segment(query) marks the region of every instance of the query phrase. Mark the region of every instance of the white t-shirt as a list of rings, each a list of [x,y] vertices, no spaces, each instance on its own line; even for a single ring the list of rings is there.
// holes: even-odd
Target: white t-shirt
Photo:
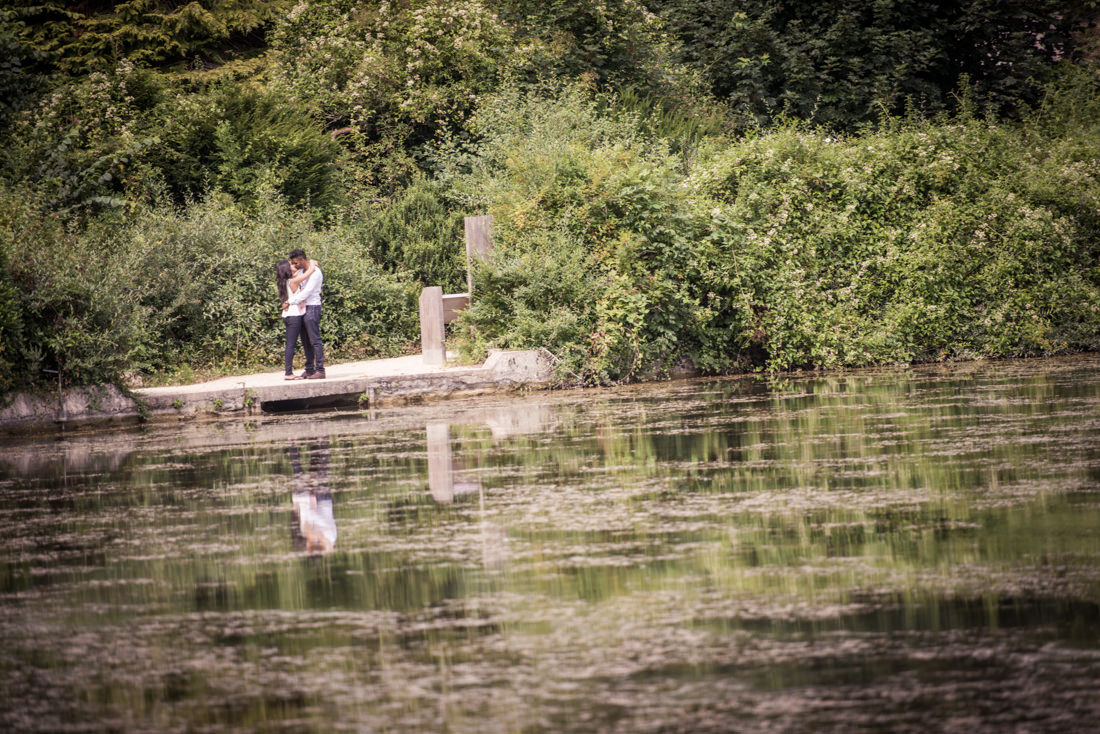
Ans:
[[[300,304],[291,304],[288,309],[282,311],[282,316],[284,319],[292,316],[300,316],[304,315],[305,307]]]
[[[284,319],[292,316],[303,316],[305,313],[305,304],[290,304],[288,308],[282,311],[282,316]],[[288,284],[288,299],[295,291],[290,290],[289,281]],[[300,289],[302,284],[300,284],[298,289]]]

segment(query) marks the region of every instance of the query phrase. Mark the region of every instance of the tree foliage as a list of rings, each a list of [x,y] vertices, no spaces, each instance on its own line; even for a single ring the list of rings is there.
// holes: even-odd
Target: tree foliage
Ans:
[[[139,65],[156,66],[174,63],[206,64],[223,62],[245,49],[262,46],[265,30],[289,8],[288,0],[191,0],[185,3],[166,0],[93,0],[75,5],[57,0],[15,0],[21,35],[31,46],[50,56],[62,71],[73,74],[109,70],[125,59]]]
[[[728,101],[743,118],[762,125],[782,114],[843,130],[915,107],[928,113],[953,108],[952,95],[962,77],[968,80],[978,109],[995,115],[1014,114],[1021,104],[1036,102],[1055,62],[1072,54],[1075,35],[1090,8],[1080,2],[1076,9],[1055,0],[969,0],[965,2],[900,0],[852,0],[809,3],[796,0],[675,0],[651,4],[679,40],[681,59],[704,72],[715,96]]]
[[[706,370],[823,366],[1045,353],[1098,347],[1097,98],[1095,0],[854,1],[848,2],[629,0],[293,0],[93,0],[74,5],[53,0],[13,0],[0,16],[0,392],[28,385],[59,369],[65,382],[96,382],[192,364],[235,369],[277,362],[279,322],[272,314],[272,263],[298,243],[326,262],[326,325],[335,357],[394,354],[415,339],[414,294],[421,285],[465,286],[462,215],[492,213],[498,254],[476,274],[474,306],[456,337],[471,356],[493,346],[550,346],[576,380],[607,383],[666,372],[687,362]]]
[[[465,318],[478,334],[470,348],[548,346],[581,381],[616,381],[665,372],[686,359],[702,369],[827,367],[967,358],[1034,355],[1100,347],[1100,280],[1095,213],[1100,202],[1100,169],[1082,141],[1099,137],[1097,79],[1091,74],[1086,98],[1061,91],[1024,126],[993,125],[966,112],[937,122],[892,120],[878,131],[842,138],[794,123],[738,140],[715,139],[686,169],[662,141],[639,136],[634,121],[604,117],[576,90],[549,100],[512,92],[483,107],[477,123],[484,139],[458,188],[495,216],[499,253],[478,275],[473,308]],[[1082,94],[1082,78],[1065,82]]]

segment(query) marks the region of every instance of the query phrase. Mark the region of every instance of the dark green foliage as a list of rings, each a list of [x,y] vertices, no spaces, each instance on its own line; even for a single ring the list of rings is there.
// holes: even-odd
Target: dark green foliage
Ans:
[[[364,4],[342,0],[320,0],[298,6],[273,34],[274,65],[272,72],[274,86],[309,106],[348,149],[354,163],[348,170],[352,192],[361,197],[388,197],[411,182],[419,174],[418,148],[443,128],[461,125],[476,104],[477,96],[493,89],[516,44],[486,2],[471,0],[442,4],[428,0],[394,3]]]
[[[495,0],[500,16],[516,29],[518,36],[536,39],[537,53],[515,68],[533,78],[550,80],[591,76],[602,86],[631,84],[651,89],[662,85],[669,70],[666,65],[669,50],[663,38],[661,23],[638,0],[612,0],[596,3],[579,0]]]
[[[242,203],[253,205],[262,182],[271,181],[287,201],[293,204],[309,203],[322,213],[340,197],[337,164],[341,154],[340,146],[317,125],[304,105],[278,93],[227,85],[219,85],[205,93],[174,98],[158,108],[147,124],[159,133],[160,145],[146,157],[147,164],[157,170],[176,201],[199,196],[211,188],[226,192]]]
[[[3,384],[8,388],[22,387],[43,381],[55,382],[59,379],[44,370],[60,371],[64,384],[90,384],[116,381],[122,372],[141,362],[148,345],[143,340],[143,324],[150,314],[131,298],[127,274],[116,260],[89,239],[74,234],[56,217],[41,217],[41,203],[25,191],[5,189],[0,195],[4,217],[0,238],[0,259],[7,265],[0,290],[14,291],[17,297],[8,303],[3,323],[4,345],[0,358],[4,363]]]
[[[715,95],[730,102],[736,113],[763,125],[781,113],[843,130],[904,111],[908,105],[927,112],[952,108],[951,93],[963,77],[969,78],[979,108],[997,115],[1016,112],[1020,104],[1037,101],[1054,61],[1073,52],[1073,33],[1081,19],[1066,3],[1053,0],[984,0],[919,2],[915,0],[836,0],[810,3],[797,0],[749,0],[735,3],[722,0],[678,0],[650,4],[678,38],[683,60],[704,72]]]
[[[496,218],[494,235],[497,251],[492,262],[479,270],[474,287],[474,306],[464,320],[477,328],[471,351],[482,351],[486,345],[519,348],[548,347],[560,357],[563,367],[582,381],[609,382],[664,372],[689,355],[701,362],[714,358],[704,345],[723,356],[710,367],[727,366],[736,355],[739,331],[725,328],[725,315],[711,311],[697,285],[723,253],[708,244],[705,219],[700,219],[682,184],[681,162],[663,144],[640,137],[636,117],[619,120],[600,115],[600,105],[576,89],[552,100],[508,92],[484,107],[476,128],[484,138],[473,170],[461,178],[460,187]]]
[[[61,211],[122,205],[128,201],[154,201],[165,193],[179,204],[218,188],[247,205],[254,204],[262,181],[273,182],[284,198],[295,204],[309,202],[322,213],[340,198],[338,163],[343,153],[339,145],[317,125],[303,105],[276,92],[221,84],[195,94],[170,94],[164,78],[126,63],[110,73],[96,73],[67,82],[23,117],[23,130],[9,154],[21,164],[13,173],[21,174],[50,196],[49,207]]]
[[[263,44],[264,29],[284,14],[291,4],[286,0],[195,0],[191,2],[174,2],[170,0],[108,0],[76,4],[51,0],[16,0],[22,25],[22,35],[37,49],[49,55],[63,71],[75,74],[110,70],[124,59],[140,65],[153,66],[185,61],[194,63],[223,62],[244,50]]]
[[[0,10],[0,131],[7,127],[16,113],[30,102],[44,86],[46,81],[45,66],[45,54],[34,48],[21,37],[17,20],[17,14],[11,10]]]
[[[18,370],[26,365],[25,355],[26,346],[24,341],[18,290],[12,276],[6,250],[0,250],[0,395],[4,395],[16,387],[31,381],[18,375]]]
[[[770,367],[780,368],[1041,354],[1100,346],[1100,281],[1091,263],[1097,252],[1087,229],[1088,210],[1051,208],[1034,195],[1035,184],[1049,186],[1061,165],[1045,161],[1049,141],[1026,143],[1026,132],[992,127],[968,118],[949,123],[916,125],[910,129],[829,142],[822,135],[791,129],[774,132],[720,154],[704,167],[705,189],[721,201],[720,215],[732,222],[741,281],[748,289],[749,303],[744,312],[751,340],[765,350]],[[1098,197],[1100,181],[1093,172],[1074,196]]]
[[[445,292],[462,292],[466,290],[466,260],[461,214],[449,207],[443,198],[441,187],[421,178],[416,180],[388,203],[377,216],[368,219],[362,236],[376,262],[393,272],[403,272],[419,282],[443,287]]]
[[[34,186],[49,210],[67,212],[118,206],[148,190],[150,172],[141,159],[159,143],[155,136],[143,134],[139,124],[143,111],[136,105],[139,100],[147,103],[157,94],[148,88],[148,76],[125,63],[113,73],[97,73],[58,84],[33,107],[18,116],[18,134],[12,135],[3,152],[14,164],[8,174],[11,179],[23,181]],[[142,91],[136,96],[131,93],[131,86]]]

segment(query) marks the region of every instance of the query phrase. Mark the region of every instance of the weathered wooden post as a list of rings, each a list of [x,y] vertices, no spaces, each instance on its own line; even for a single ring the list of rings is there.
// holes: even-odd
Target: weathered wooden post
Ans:
[[[468,286],[467,293],[472,296],[472,272],[474,258],[483,258],[491,254],[493,248],[491,240],[493,216],[475,216],[473,217],[465,217],[464,221],[467,262],[467,280]]]
[[[474,258],[484,258],[492,252],[491,230],[493,218],[489,216],[477,216],[464,219],[468,292],[455,294],[443,294],[441,287],[435,286],[423,288],[419,302],[422,348],[425,365],[442,366],[446,361],[445,340],[445,324],[453,321],[459,312],[469,307],[472,289],[472,263]]]
[[[443,308],[443,297],[442,288],[438,286],[431,286],[423,289],[419,299],[422,351],[425,364],[432,366],[442,366],[445,362],[445,330]]]

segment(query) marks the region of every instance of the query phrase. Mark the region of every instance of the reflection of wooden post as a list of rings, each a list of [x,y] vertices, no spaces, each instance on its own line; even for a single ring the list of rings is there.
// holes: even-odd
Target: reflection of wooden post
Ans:
[[[422,349],[425,364],[432,366],[442,366],[445,362],[445,340],[442,287],[437,286],[423,288],[419,301]]]
[[[476,216],[464,218],[467,270],[468,293],[472,295],[472,271],[474,258],[483,258],[489,255],[493,250],[491,237],[493,216]]]
[[[452,456],[450,442],[450,425],[445,422],[433,422],[427,424],[426,430],[427,436],[428,474],[429,488],[434,499],[440,503],[453,501],[454,495],[454,480]]]

